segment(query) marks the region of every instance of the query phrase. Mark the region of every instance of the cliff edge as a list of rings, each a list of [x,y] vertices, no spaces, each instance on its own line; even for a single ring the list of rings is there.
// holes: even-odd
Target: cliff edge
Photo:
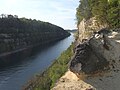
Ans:
[[[115,29],[111,29],[111,30],[107,28],[107,25],[98,25],[94,23],[94,18],[91,19],[93,20],[88,21],[82,20],[78,27],[79,31],[79,32],[75,47],[73,51],[74,51],[74,55],[70,61],[69,65],[69,69],[64,76],[59,79],[55,86],[52,90],[115,90],[119,90],[120,86],[118,85],[120,82],[120,40],[120,28]]]

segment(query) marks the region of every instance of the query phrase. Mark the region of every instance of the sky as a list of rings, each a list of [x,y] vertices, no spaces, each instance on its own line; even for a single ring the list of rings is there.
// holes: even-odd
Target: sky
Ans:
[[[0,14],[7,14],[18,15],[19,18],[24,17],[28,18],[35,19],[43,21],[52,23],[53,24],[57,25],[65,29],[75,29],[76,27],[76,23],[75,25],[76,20],[74,19],[76,19],[75,15],[76,11],[77,6],[78,8],[79,0],[0,0]]]

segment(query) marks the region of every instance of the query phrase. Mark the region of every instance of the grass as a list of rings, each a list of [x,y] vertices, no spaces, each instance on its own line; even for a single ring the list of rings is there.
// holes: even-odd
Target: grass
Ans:
[[[67,71],[68,67],[68,62],[70,61],[71,57],[73,54],[73,43],[69,48],[62,53],[53,63],[49,68],[40,75],[38,75],[36,76],[36,80],[34,81],[38,81],[37,82],[34,89],[32,90],[50,90],[50,88],[52,88],[60,77]]]

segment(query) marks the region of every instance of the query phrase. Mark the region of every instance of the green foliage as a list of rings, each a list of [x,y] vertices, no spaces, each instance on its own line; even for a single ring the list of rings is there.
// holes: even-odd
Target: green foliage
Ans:
[[[53,64],[42,74],[40,76],[36,77],[37,79],[38,82],[39,80],[37,87],[34,88],[34,90],[50,90],[50,88],[52,88],[59,78],[66,72],[68,68],[66,67],[68,67],[68,63],[71,58],[72,54],[73,56],[73,50],[72,52],[73,47],[73,43],[69,48],[60,55],[61,56],[56,59],[58,60],[55,60]]]
[[[110,26],[111,27],[116,28],[120,28],[120,4],[118,0],[110,0],[109,4],[108,15],[108,22]]]
[[[100,23],[106,23],[107,21],[107,10],[106,12],[108,5],[107,0],[98,0],[96,1],[91,3],[92,5],[92,12],[93,16],[95,16]],[[91,0],[91,1],[92,1],[93,0]]]
[[[112,28],[120,28],[120,1],[118,0],[80,0],[80,3],[77,9],[76,16],[78,24],[80,23],[80,22],[83,18],[87,20],[88,19],[94,16],[94,17],[98,18],[97,19],[101,24],[106,23]]]
[[[80,0],[80,3],[77,9],[76,16],[78,24],[83,18],[88,19],[92,16],[91,9],[90,5],[89,0]]]

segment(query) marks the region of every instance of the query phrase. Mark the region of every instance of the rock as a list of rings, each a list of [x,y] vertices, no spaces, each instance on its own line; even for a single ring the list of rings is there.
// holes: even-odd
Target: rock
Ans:
[[[96,33],[100,34],[109,34],[111,31],[106,28],[103,28]]]
[[[78,26],[78,37],[79,37],[77,41],[80,42],[82,42],[83,39],[87,39],[91,37],[94,32],[97,32],[102,29],[104,29],[108,30],[106,29],[108,26],[108,25],[104,23],[100,24],[102,23],[99,23],[99,21],[97,21],[96,17],[93,17],[88,20],[83,19]],[[105,30],[103,30],[103,31],[104,31]]]
[[[84,42],[76,46],[75,53],[75,54],[71,61],[70,60],[70,64],[69,68],[72,72],[76,73],[80,73],[82,71],[88,74],[93,73],[99,70],[104,69],[104,67],[108,65],[109,63],[105,57],[101,54],[102,53],[98,51],[100,47],[99,46],[96,48],[93,47],[92,43],[96,44],[94,43],[96,42],[92,42],[95,40],[95,37],[91,38],[91,39]],[[104,47],[104,44],[107,46],[107,43],[103,43],[102,42],[102,47]],[[102,41],[105,42],[105,40]]]
[[[73,72],[69,71],[67,71],[64,76],[61,77],[56,84],[55,87],[54,87],[50,90],[96,90],[93,86],[87,83],[82,80],[79,80],[81,79],[77,77]]]
[[[112,68],[116,68],[116,63],[119,62],[120,58],[120,32],[113,32],[112,30],[112,32],[105,29],[100,29],[102,30],[98,31],[100,33],[97,33],[89,39],[77,45],[75,49],[75,54],[71,60],[70,63],[69,68],[72,72],[76,73],[80,73],[81,71],[86,73],[88,74],[93,73],[100,70],[104,70],[105,67],[109,65],[109,67],[105,69]],[[114,66],[112,65],[113,63],[114,65]]]

